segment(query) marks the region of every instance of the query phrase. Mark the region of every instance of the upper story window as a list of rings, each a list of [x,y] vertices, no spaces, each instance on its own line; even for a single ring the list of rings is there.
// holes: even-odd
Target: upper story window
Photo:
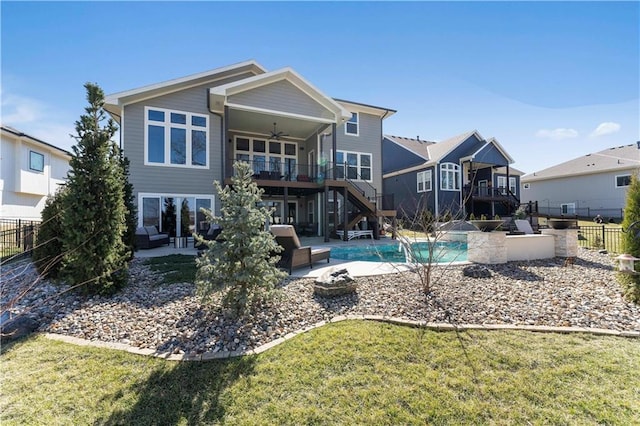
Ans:
[[[359,134],[359,114],[357,113],[352,113],[352,117],[345,123],[345,134],[350,135],[358,136]]]
[[[630,174],[628,175],[619,175],[615,177],[616,181],[616,188],[624,187],[628,187],[631,183],[631,176]]]
[[[44,171],[44,155],[34,151],[29,151],[29,169],[33,171],[42,172]]]
[[[524,183],[523,185],[523,189],[530,189],[530,183]]]
[[[168,166],[204,168],[208,167],[209,135],[208,116],[186,112],[169,110],[158,108],[145,107],[145,164],[152,165],[163,165]]]
[[[427,192],[432,190],[432,173],[431,169],[426,171],[418,172],[417,175],[417,192]]]
[[[440,190],[459,191],[460,189],[460,167],[458,164],[450,163],[444,163],[440,165]]]
[[[337,151],[336,155],[337,167],[336,174],[338,178],[343,178],[345,177],[351,180],[355,180],[372,181],[372,154],[368,153]]]
[[[283,174],[287,180],[294,179],[298,176],[297,159],[297,144],[293,142],[274,140],[270,140],[240,136],[235,136],[235,154],[234,156],[236,160],[251,163],[255,174],[259,174],[262,172],[277,172],[277,175]]]

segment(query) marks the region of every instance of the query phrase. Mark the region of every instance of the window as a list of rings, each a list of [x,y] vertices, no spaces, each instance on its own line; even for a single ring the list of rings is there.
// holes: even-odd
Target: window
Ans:
[[[273,140],[269,141],[262,139],[238,136],[235,139],[235,156],[236,160],[250,163],[255,174],[259,175],[263,172],[272,172],[277,173],[280,177],[284,176],[288,180],[295,180],[297,176],[297,143]]]
[[[193,232],[197,232],[201,233],[207,230],[208,225],[205,214],[200,210],[203,208],[212,210],[213,204],[213,197],[193,195],[154,194],[139,194],[139,206],[142,206],[140,214],[142,223],[142,226],[154,226],[161,232],[168,233],[170,237],[182,236],[190,238]]]
[[[523,185],[523,189],[530,189],[530,183],[524,183]]]
[[[452,163],[444,163],[440,165],[440,184],[441,182],[440,188],[441,190],[454,191],[460,191],[460,166],[456,164]]]
[[[616,188],[625,187],[629,186],[631,182],[631,175],[620,175],[615,177],[616,181]]]
[[[432,190],[432,173],[430,169],[426,171],[418,172],[417,175],[417,192],[426,192]]]
[[[497,185],[498,189],[502,195],[506,195],[507,193],[506,189],[507,181],[506,176],[497,176]]]
[[[343,151],[337,151],[336,156],[337,167],[336,172],[337,178],[346,178],[353,180],[372,181],[372,154],[368,153],[351,152]]]
[[[315,223],[315,215],[314,202],[313,200],[309,200],[308,202],[307,211],[307,218],[309,223]]]
[[[352,117],[345,123],[345,134],[350,135],[358,136],[359,134],[359,114],[357,113],[352,113]]]
[[[29,151],[29,169],[33,171],[42,172],[44,171],[44,155],[33,151]]]
[[[561,204],[561,214],[566,215],[571,215],[575,214],[575,203],[567,203],[565,204]]]
[[[514,195],[517,195],[517,185],[516,178],[514,177],[509,177],[509,188],[510,192]]]
[[[172,111],[156,108],[145,107],[145,164],[160,165],[180,167],[191,167],[204,168],[208,167],[209,128],[208,123],[208,116],[186,112]]]

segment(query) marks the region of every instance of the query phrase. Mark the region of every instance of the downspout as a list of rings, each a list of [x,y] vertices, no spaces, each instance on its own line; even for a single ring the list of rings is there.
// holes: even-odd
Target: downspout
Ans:
[[[220,132],[221,148],[220,146],[221,160],[222,180],[224,183],[224,176],[226,172],[225,161],[225,143],[226,145],[225,136],[225,128],[227,112],[227,106],[225,106],[225,114],[221,114],[211,111],[210,106],[210,97],[206,95],[207,103],[207,108],[211,114],[216,116],[220,118]],[[214,210],[217,209],[214,204]],[[214,211],[216,214],[218,213]]]
[[[439,216],[439,199],[440,185],[439,162],[436,162],[434,166],[434,180],[436,184],[435,191],[435,198],[434,215],[438,221]]]

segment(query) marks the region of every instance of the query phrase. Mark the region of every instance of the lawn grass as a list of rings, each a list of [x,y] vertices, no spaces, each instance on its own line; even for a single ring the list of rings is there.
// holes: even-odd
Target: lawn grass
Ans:
[[[219,361],[178,363],[111,350],[75,346],[35,336],[2,349],[0,424],[5,425],[40,424],[349,424],[622,424],[640,424],[640,344],[638,340],[586,335],[539,334],[527,332],[476,331],[463,333],[437,332],[381,323],[350,321],[332,324],[298,336],[258,356]]]
[[[161,273],[163,277],[162,284],[167,284],[188,282],[191,283],[195,282],[196,269],[195,256],[175,254],[165,256],[145,259],[145,264],[149,266],[152,271]]]

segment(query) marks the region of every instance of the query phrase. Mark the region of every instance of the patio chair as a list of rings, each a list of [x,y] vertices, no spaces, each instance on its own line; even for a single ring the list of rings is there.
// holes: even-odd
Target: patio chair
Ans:
[[[330,248],[325,248],[313,249],[309,246],[302,247],[293,225],[271,225],[270,230],[277,242],[284,250],[280,253],[281,259],[277,266],[287,268],[291,274],[292,269],[307,266],[312,267],[313,263],[326,259],[328,264],[330,255]]]

